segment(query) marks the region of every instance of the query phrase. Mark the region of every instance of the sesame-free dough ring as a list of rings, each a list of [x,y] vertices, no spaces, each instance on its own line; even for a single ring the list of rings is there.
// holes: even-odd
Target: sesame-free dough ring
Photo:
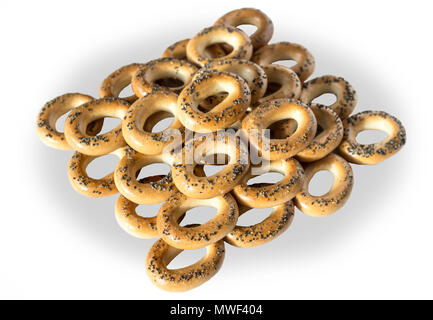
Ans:
[[[294,198],[301,189],[304,179],[304,172],[302,167],[298,161],[292,158],[285,160],[279,160],[271,161],[268,166],[264,165],[255,167],[251,166],[247,173],[240,184],[233,188],[233,192],[239,204],[253,208],[265,208],[277,206],[286,202]],[[278,172],[284,175],[283,179],[276,183],[257,184],[249,185],[247,183],[249,179],[267,172]],[[254,174],[252,173],[254,169]]]
[[[267,160],[276,160],[287,159],[295,155],[309,145],[315,137],[317,127],[317,123],[314,115],[309,107],[297,101],[286,99],[275,99],[260,105],[244,118],[242,122],[242,128],[248,136],[250,142],[260,153],[263,158]],[[294,119],[297,123],[296,131],[288,137],[283,139],[275,139],[269,138],[264,135],[264,130],[274,123],[284,119]]]
[[[212,198],[208,199],[196,199],[190,198],[179,192],[169,198],[161,207],[157,216],[157,227],[162,239],[170,245],[176,248],[183,249],[198,249],[209,245],[222,239],[235,227],[239,213],[237,203],[230,193]],[[190,228],[179,225],[179,219],[186,211],[199,206],[209,206],[217,209],[216,215],[206,223]]]
[[[266,74],[268,79],[268,86],[276,84],[280,86],[276,91],[264,96],[258,100],[257,105],[261,104],[267,101],[277,99],[284,98],[297,99],[301,96],[302,86],[300,80],[296,73],[292,70],[283,66],[270,64],[262,67]]]
[[[129,151],[119,162],[114,173],[114,181],[120,193],[128,199],[138,204],[156,204],[164,201],[177,191],[177,190],[172,180],[171,171],[161,179],[157,181],[149,181],[141,182],[136,179],[139,170],[148,165],[156,163],[170,163],[163,155],[143,155],[130,148]]]
[[[249,226],[236,226],[224,239],[227,243],[240,248],[248,248],[262,245],[273,240],[283,233],[291,224],[294,218],[294,206],[292,201],[288,201],[272,208],[272,211],[268,217],[259,223]],[[249,211],[252,207],[239,206],[239,216]]]
[[[121,67],[112,73],[104,80],[100,86],[99,91],[100,98],[111,97],[118,97],[122,90],[131,84],[133,76],[143,64],[135,63]],[[133,103],[137,98],[136,94],[121,98],[129,103]]]
[[[341,120],[337,114],[330,108],[319,104],[312,104],[310,107],[316,118],[318,127],[322,128],[324,130],[319,133],[307,147],[296,155],[296,158],[302,162],[311,162],[323,158],[338,147],[343,137],[343,125]]]
[[[126,144],[121,131],[121,124],[104,134],[93,136],[89,136],[86,132],[87,127],[92,121],[106,117],[113,117],[123,119],[129,106],[129,103],[119,98],[104,98],[90,101],[74,109],[66,119],[64,132],[67,141],[72,148],[81,153],[93,156],[97,156],[110,153],[117,149],[122,147]]]
[[[177,95],[169,91],[158,90],[138,99],[128,110],[122,123],[122,130],[124,138],[128,145],[139,152],[145,154],[161,154],[173,141],[175,134],[174,130],[182,130],[183,127],[181,123],[176,117],[169,127],[159,132],[150,132],[145,130],[144,126],[152,115],[160,114],[161,117],[153,118],[149,126],[154,124],[155,120],[162,120],[161,118],[175,115],[177,111]]]
[[[341,157],[333,153],[332,153],[322,159],[305,165],[305,178],[302,190],[295,198],[295,205],[305,214],[316,217],[322,217],[330,215],[342,207],[348,199],[352,189],[354,180],[352,170],[350,164]],[[314,196],[309,193],[309,184],[312,178],[317,172],[322,170],[329,170],[334,176],[334,180],[330,190],[326,194],[319,196]]]
[[[406,141],[406,132],[401,122],[393,116],[383,111],[365,111],[351,116],[343,121],[344,129],[344,136],[339,148],[339,152],[347,161],[358,164],[366,164],[370,165],[379,163],[398,152],[402,148]],[[360,144],[356,140],[358,133],[365,130],[380,130],[387,133],[388,137],[382,141],[372,144]]]
[[[253,25],[257,27],[257,29],[250,37],[251,42],[255,50],[265,45],[269,42],[272,37],[274,29],[273,24],[269,17],[264,13],[258,9],[250,8],[244,8],[240,9],[234,10],[224,15],[216,21],[214,25],[226,25],[236,27],[240,25],[247,24]]]
[[[264,70],[256,64],[250,61],[245,60],[233,59],[228,59],[224,60],[214,60],[208,64],[204,67],[208,70],[215,71],[219,71],[230,72],[236,74],[242,78],[246,81],[251,93],[251,103],[255,104],[265,93],[267,85],[267,76]]]
[[[327,75],[315,78],[303,84],[302,92],[300,98],[302,102],[308,105],[316,98],[323,94],[330,93],[334,94],[337,98],[336,102],[329,106],[332,110],[336,112],[339,117],[343,120],[351,114],[357,103],[357,94],[353,87],[343,78],[330,75]]]
[[[197,67],[187,61],[173,58],[161,58],[159,59],[153,60],[143,65],[134,75],[131,81],[132,90],[138,97],[142,97],[147,94],[162,89],[167,89],[176,93],[178,93],[191,81],[193,76],[197,70]],[[173,87],[169,87],[155,83],[155,82],[162,79],[175,79],[181,81],[181,85]]]
[[[242,78],[232,73],[222,72],[210,72],[205,70],[197,73],[193,80],[179,95],[178,100],[177,116],[183,125],[190,130],[201,133],[212,132],[226,128],[233,124],[242,118],[250,104],[251,98],[251,94],[247,84]],[[227,92],[228,94],[225,99],[209,111],[205,113],[198,109],[200,102],[209,97],[223,92]]]
[[[37,123],[37,133],[42,142],[52,148],[63,150],[68,150],[72,149],[66,140],[64,133],[56,131],[56,121],[63,115],[71,110],[80,106],[85,103],[93,100],[93,97],[79,93],[68,93],[63,95],[62,95],[55,98],[46,103],[38,114]],[[90,135],[95,135],[102,129],[103,119],[99,119],[89,124],[87,128],[87,133]]]
[[[178,155],[182,159],[176,158],[174,161],[171,169],[173,180],[178,190],[190,197],[200,199],[206,199],[225,194],[230,191],[238,184],[249,168],[248,154],[243,143],[234,136],[227,136],[214,138],[215,134],[212,137],[208,136],[196,137],[185,144],[183,148],[182,153]],[[195,170],[197,166],[205,163],[197,163],[197,159],[192,159],[189,155],[197,156],[200,153],[207,156],[216,155],[228,155],[228,162],[224,169],[210,176],[198,175]]]
[[[240,59],[249,60],[251,57],[253,49],[250,39],[242,30],[229,26],[220,25],[206,28],[201,31],[190,40],[187,45],[187,54],[188,60],[202,67],[214,59]],[[216,58],[209,57],[206,53],[205,49],[209,46],[220,43],[226,43],[233,47],[232,51],[224,57]]]
[[[186,39],[174,43],[174,44],[169,46],[163,53],[161,57],[164,58],[173,58],[187,60],[186,47],[190,39]],[[205,49],[205,54],[213,58],[218,58],[222,57],[226,55],[226,53],[219,45],[215,44],[210,46]]]
[[[118,190],[114,182],[113,171],[100,179],[95,179],[88,176],[86,169],[91,162],[101,156],[89,156],[75,151],[70,160],[68,166],[68,177],[71,184],[76,191],[84,196],[96,198],[109,196],[118,193]],[[125,155],[126,147],[122,147],[110,153],[117,156],[121,159]]]
[[[256,51],[252,57],[251,60],[263,67],[277,61],[286,60],[294,60],[298,63],[290,68],[292,70],[297,74],[301,82],[303,82],[313,73],[315,66],[315,60],[311,53],[304,47],[298,44],[287,42],[278,42],[280,43],[269,44]]]
[[[178,292],[190,290],[203,284],[215,275],[219,270],[224,260],[225,252],[224,240],[220,240],[207,246],[205,256],[195,263],[186,267],[175,269],[169,269],[167,265],[184,250],[172,247],[163,240],[159,238],[153,245],[148,253],[146,261],[146,268],[147,274],[152,282],[161,289],[168,291],[173,291]]]

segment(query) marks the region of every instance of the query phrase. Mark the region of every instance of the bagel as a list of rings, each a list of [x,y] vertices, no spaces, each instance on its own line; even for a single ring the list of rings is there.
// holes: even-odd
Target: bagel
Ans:
[[[288,99],[275,99],[260,105],[244,118],[242,122],[242,128],[248,136],[249,141],[260,153],[261,157],[267,160],[277,160],[288,159],[304,149],[311,143],[315,136],[317,127],[317,123],[314,115],[309,107],[299,102]],[[282,139],[273,139],[269,138],[264,135],[266,129],[274,123],[284,119],[294,119],[297,123],[296,131],[289,137]]]
[[[142,97],[149,93],[154,92],[160,89],[167,89],[175,93],[179,93],[192,79],[198,68],[184,60],[172,58],[161,58],[159,59],[153,60],[141,66],[132,78],[131,83],[132,89],[138,97]],[[165,85],[161,85],[155,82],[164,79],[175,79],[183,83],[180,85],[174,83],[174,87]]]
[[[264,13],[258,9],[250,8],[244,8],[240,9],[234,10],[224,15],[216,21],[214,25],[224,25],[236,27],[243,24],[247,24],[254,25],[257,29],[250,37],[250,39],[254,49],[255,50],[265,45],[269,42],[272,37],[274,29],[273,24],[269,17]]]
[[[315,66],[315,60],[311,53],[304,47],[298,44],[287,42],[278,42],[280,43],[269,44],[257,50],[252,57],[251,60],[263,67],[277,61],[284,60],[295,60],[297,64],[289,69],[293,70],[297,74],[301,82],[303,82],[313,73]]]
[[[406,132],[401,122],[393,116],[383,111],[365,111],[354,115],[344,120],[344,137],[338,149],[340,154],[348,161],[353,163],[371,165],[379,163],[398,152],[406,142]],[[374,129],[383,131],[389,134],[387,138],[380,142],[372,144],[361,144],[356,141],[357,134],[364,130],[374,130]]]
[[[341,120],[337,114],[331,109],[325,106],[317,104],[312,104],[310,107],[314,114],[318,125],[323,131],[317,134],[311,143],[303,150],[299,152],[296,156],[297,159],[302,162],[311,162],[323,158],[338,147],[343,137],[343,125]]]
[[[177,292],[190,290],[204,283],[214,276],[219,270],[224,260],[225,252],[224,240],[220,240],[207,246],[205,256],[195,263],[186,267],[177,269],[169,269],[167,265],[184,250],[175,248],[160,239],[156,241],[149,251],[146,261],[146,268],[147,274],[154,285],[164,290]]]
[[[335,95],[337,99],[336,102],[329,106],[332,110],[336,112],[339,117],[344,120],[346,118],[352,113],[357,103],[357,94],[353,87],[343,78],[330,75],[327,75],[315,78],[303,84],[300,100],[304,103],[308,105],[316,98],[326,93],[331,93]]]
[[[332,153],[322,159],[305,165],[305,178],[302,190],[295,198],[294,201],[299,210],[310,216],[319,217],[328,216],[342,207],[346,202],[350,195],[354,181],[352,169],[348,162],[338,155]],[[319,196],[312,196],[308,190],[310,181],[315,174],[322,170],[329,170],[334,176],[334,181],[330,190],[326,194]]]
[[[117,98],[123,89],[130,85],[132,79],[134,75],[139,69],[144,64],[135,63],[121,67],[112,73],[106,78],[104,80],[100,86],[99,90],[99,94],[100,98],[113,97]],[[121,98],[129,103],[133,103],[137,98],[136,94]]]
[[[235,226],[239,215],[237,203],[229,193],[224,195],[208,199],[196,199],[190,198],[179,192],[170,197],[167,201],[164,202],[159,211],[157,217],[157,229],[163,240],[171,246],[180,249],[198,249],[209,245],[223,239]],[[198,206],[211,206],[218,210],[216,215],[211,219],[205,223],[191,228],[179,225],[179,218],[187,211]]]
[[[190,130],[201,133],[212,132],[226,128],[238,121],[242,118],[250,104],[251,98],[251,94],[247,84],[242,78],[232,73],[222,72],[212,72],[203,70],[197,73],[193,80],[179,95],[178,100],[177,116],[183,125]],[[199,104],[206,98],[222,92],[229,92],[225,99],[208,112],[204,113],[198,109]]]
[[[273,240],[283,233],[292,223],[294,216],[294,206],[292,201],[288,201],[284,203],[273,207],[272,211],[268,217],[259,223],[249,226],[236,226],[224,239],[227,243],[240,248],[247,248],[259,246],[269,242]],[[243,206],[239,206],[239,216],[249,211],[252,207]]]
[[[249,60],[251,57],[253,49],[250,39],[242,30],[229,26],[219,25],[206,28],[201,31],[190,40],[187,45],[187,56],[188,60],[202,67],[214,59],[240,59]],[[207,55],[205,49],[212,45],[221,43],[228,44],[234,49],[231,52],[223,57],[218,58],[214,58]]]
[[[86,169],[91,162],[101,156],[89,156],[75,151],[70,160],[68,166],[68,177],[71,184],[76,191],[84,196],[97,198],[109,196],[118,193],[118,190],[114,182],[113,172],[100,179],[95,179],[88,176]],[[120,148],[110,154],[116,155],[120,159],[125,155],[126,147]]]
[[[304,178],[303,168],[297,160],[292,158],[285,160],[280,160],[270,161],[269,166],[257,167],[251,166],[247,173],[243,178],[240,184],[234,187],[232,192],[239,204],[253,208],[263,208],[274,207],[287,202],[294,198],[299,191],[301,190]],[[278,172],[284,175],[283,179],[276,183],[257,184],[249,185],[247,183],[249,179],[267,172]]]
[[[81,153],[92,156],[97,156],[110,153],[117,149],[122,147],[126,144],[122,134],[121,125],[120,125],[106,133],[94,136],[89,136],[86,132],[87,127],[92,121],[106,117],[115,117],[123,120],[130,103],[118,98],[104,98],[90,101],[74,109],[67,118],[65,124],[64,133],[67,141],[72,148]]]
[[[176,117],[169,127],[159,132],[151,132],[151,126],[163,119],[175,115],[177,111],[177,95],[168,91],[158,90],[138,99],[128,110],[122,122],[122,130],[124,138],[128,145],[142,154],[157,155],[163,153],[166,148],[173,143],[173,138],[184,129],[181,123]],[[157,115],[157,117],[151,118],[153,115]],[[151,122],[147,123],[150,118]]]
[[[46,103],[40,111],[37,118],[37,133],[42,142],[48,146],[57,149],[64,150],[68,150],[72,149],[65,137],[64,133],[58,132],[55,125],[57,121],[61,116],[85,103],[93,100],[93,97],[79,93],[68,93],[63,95],[62,95],[55,98]],[[88,135],[96,135],[102,129],[103,119],[98,119],[88,125],[86,131]]]

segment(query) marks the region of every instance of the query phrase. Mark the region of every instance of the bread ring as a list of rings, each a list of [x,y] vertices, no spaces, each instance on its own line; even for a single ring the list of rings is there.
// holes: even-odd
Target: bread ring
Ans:
[[[95,179],[88,176],[86,169],[91,162],[101,156],[89,156],[75,151],[70,160],[68,166],[68,177],[71,184],[76,191],[84,196],[96,198],[109,196],[118,193],[118,190],[114,182],[113,172],[100,179]],[[125,148],[120,148],[111,153],[117,156],[121,159],[125,154]]]
[[[104,80],[100,86],[99,91],[100,98],[113,97],[117,98],[123,89],[130,85],[132,80],[133,76],[143,64],[134,63],[122,67],[112,73]],[[129,103],[133,103],[138,98],[135,94],[130,96],[121,98]]]
[[[187,58],[186,51],[186,47],[190,39],[186,39],[177,42],[167,48],[163,53],[161,57],[164,58],[173,58],[186,60]],[[205,54],[213,58],[218,58],[222,57],[226,55],[226,52],[217,44],[209,46],[205,50]]]
[[[58,132],[55,126],[57,120],[69,111],[89,101],[93,100],[93,97],[78,93],[68,93],[53,99],[46,103],[39,113],[37,120],[37,133],[42,142],[52,148],[63,150],[68,150],[72,149],[66,140],[64,133]],[[92,135],[96,135],[102,129],[103,119],[99,119],[89,124],[87,128],[87,134]]]
[[[238,207],[235,200],[229,193],[222,196],[215,197],[210,199],[196,199],[190,198],[179,192],[169,198],[161,207],[157,216],[157,227],[162,239],[170,245],[176,248],[183,249],[198,249],[209,245],[222,239],[235,227],[238,217]],[[185,212],[197,206],[211,206],[218,210],[216,215],[210,220],[203,224],[191,228],[180,226],[178,220]]]
[[[284,60],[294,60],[298,63],[289,69],[293,70],[298,76],[302,83],[313,73],[315,66],[315,60],[311,53],[304,47],[298,44],[286,42],[278,42],[280,43],[269,44],[261,48],[255,52],[251,60],[263,67],[277,61]]]
[[[206,28],[201,31],[190,40],[187,45],[187,54],[188,60],[202,67],[211,61],[213,58],[206,55],[205,49],[213,44],[226,43],[233,47],[233,51],[223,57],[214,59],[242,59],[249,60],[251,57],[253,48],[250,39],[242,30],[229,26],[220,25]]]
[[[249,226],[236,226],[224,239],[227,243],[240,248],[248,248],[262,245],[273,240],[283,233],[291,224],[294,218],[294,206],[292,201],[288,201],[274,207],[270,215],[264,220],[256,224]],[[252,207],[240,206],[239,209],[239,216],[249,211]]]
[[[310,107],[314,114],[317,121],[318,127],[323,128],[322,132],[318,133],[311,143],[303,150],[299,152],[296,156],[297,159],[302,162],[310,162],[318,160],[324,157],[336,149],[339,145],[343,137],[343,125],[341,120],[337,114],[330,108],[319,104],[312,104]]]
[[[147,275],[155,285],[161,289],[168,291],[177,291],[177,292],[190,290],[203,284],[215,275],[219,270],[224,260],[225,252],[225,247],[223,239],[206,247],[207,250],[206,255],[197,262],[187,267],[176,269],[168,269],[167,265],[184,250],[175,248],[160,239],[152,247],[147,255],[146,264]]]
[[[214,60],[205,66],[206,70],[215,71],[219,71],[230,72],[236,74],[242,78],[246,81],[251,93],[251,103],[255,104],[265,93],[267,85],[267,77],[265,71],[260,67],[251,61],[235,59],[229,59],[225,60]]]
[[[138,99],[128,110],[122,123],[122,130],[124,138],[128,144],[134,149],[144,154],[161,154],[168,145],[172,143],[174,134],[173,130],[182,130],[183,127],[180,121],[175,118],[171,125],[163,131],[155,132],[145,131],[144,127],[149,118],[153,115],[158,114],[162,115],[154,120],[161,120],[160,117],[168,117],[177,113],[177,95],[171,92],[159,90]]]
[[[143,65],[134,75],[131,81],[131,85],[133,90],[138,97],[142,97],[149,93],[154,92],[162,88],[178,93],[191,81],[193,76],[198,68],[187,61],[173,58],[161,58],[159,59],[153,60]],[[182,85],[173,87],[162,86],[156,83],[157,80],[165,79],[166,78],[170,78],[178,80],[182,82]]]
[[[162,202],[168,199],[173,194],[177,192],[177,190],[172,180],[171,171],[161,179],[157,181],[151,181],[144,183],[140,183],[136,178],[139,170],[145,166],[155,163],[166,163],[169,161],[162,155],[143,155],[130,148],[128,153],[122,158],[118,164],[114,173],[114,180],[119,192],[129,200],[138,204],[154,204]]]
[[[341,157],[332,153],[322,159],[305,165],[305,178],[302,190],[295,198],[295,205],[304,213],[311,216],[322,217],[330,215],[342,207],[347,200],[352,190],[354,178],[351,166]],[[328,169],[334,176],[334,181],[330,191],[323,195],[319,196],[314,196],[309,193],[308,189],[311,178],[319,171]]]
[[[406,131],[402,124],[397,118],[382,111],[365,111],[348,117],[343,123],[344,127],[344,136],[339,148],[339,153],[348,161],[358,164],[377,164],[398,152],[402,148],[406,141]],[[389,134],[387,138],[380,142],[372,144],[361,144],[356,141],[356,137],[362,130],[374,130],[374,129],[383,131]]]
[[[353,87],[343,78],[329,75],[325,75],[311,80],[303,84],[300,100],[304,103],[308,105],[316,98],[325,93],[331,93],[337,96],[337,101],[330,106],[331,109],[336,112],[339,117],[344,120],[346,118],[352,113],[357,103],[357,94]]]
[[[257,29],[250,37],[251,42],[255,50],[265,45],[269,42],[272,37],[274,29],[273,24],[269,17],[264,13],[258,9],[250,8],[244,8],[240,9],[234,10],[224,15],[216,21],[214,25],[224,25],[236,27],[243,24],[249,24],[253,25],[257,27]]]
[[[65,123],[64,133],[67,141],[72,148],[84,154],[95,156],[107,154],[121,147],[125,146],[125,141],[122,135],[121,125],[120,125],[106,133],[95,136],[90,136],[86,133],[86,129],[92,121],[106,117],[115,117],[123,120],[130,103],[118,98],[103,98],[90,101],[76,108],[68,117]]]
[[[182,156],[182,159],[176,159],[171,169],[173,180],[179,191],[190,197],[198,199],[207,199],[224,194],[230,191],[237,185],[248,170],[249,164],[246,151],[243,144],[235,137],[227,136],[223,138],[215,138],[207,136],[196,137],[185,144],[182,155],[184,154],[197,156],[200,151],[208,156],[218,154],[222,155],[224,154],[229,157],[229,161],[224,169],[210,176],[198,176],[194,170],[199,163],[186,156]]]
[[[177,116],[183,125],[187,128],[195,132],[203,133],[216,131],[220,129],[225,129],[243,117],[251,100],[251,94],[247,84],[242,78],[234,74],[225,72],[215,72],[201,71],[195,76],[193,80],[180,94],[178,100]],[[206,114],[197,109],[201,101],[210,96],[213,96],[222,92],[229,92],[224,100]]]
[[[283,66],[275,65],[267,65],[262,67],[266,74],[268,78],[268,90],[271,84],[276,84],[280,86],[276,91],[268,95],[265,93],[263,97],[257,101],[257,105],[261,104],[267,101],[277,99],[284,98],[297,99],[301,96],[302,87],[301,83],[298,77],[294,71]]]
[[[295,155],[311,143],[315,136],[317,127],[317,123],[313,113],[310,108],[300,102],[287,99],[275,99],[260,105],[244,118],[242,122],[242,128],[246,133],[250,142],[256,149],[260,151],[262,158],[269,160],[276,160],[287,159]],[[297,124],[297,129],[292,135],[284,139],[271,139],[264,136],[264,130],[273,123],[287,118],[296,120]]]
[[[234,187],[233,193],[239,204],[253,208],[265,208],[277,206],[286,202],[295,197],[302,187],[304,176],[303,168],[297,160],[290,158],[292,159],[271,161],[269,166],[260,167],[250,167],[247,173],[242,180],[240,184]],[[248,180],[255,176],[257,176],[270,171],[274,172],[278,172],[284,175],[284,178],[279,182],[271,184],[259,184],[247,185]],[[254,175],[251,170],[254,169]]]

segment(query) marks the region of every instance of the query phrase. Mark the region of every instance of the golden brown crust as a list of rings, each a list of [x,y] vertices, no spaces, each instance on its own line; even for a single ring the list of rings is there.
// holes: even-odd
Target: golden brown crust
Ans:
[[[220,268],[224,260],[225,252],[224,241],[222,240],[206,246],[207,251],[205,256],[197,262],[189,266],[178,269],[170,269],[166,266],[177,256],[184,250],[172,247],[161,239],[152,246],[147,256],[146,265],[147,273],[152,282],[161,289],[168,291],[177,291],[177,292],[190,290],[206,282],[216,274]]]
[[[236,247],[245,248],[255,247],[269,242],[273,240],[283,233],[291,224],[294,218],[294,206],[292,201],[287,201],[285,203],[275,206],[269,216],[264,220],[256,224],[249,226],[237,226],[223,239],[228,243]],[[241,215],[249,211],[252,207],[247,207],[241,206],[239,209]]]
[[[323,158],[338,147],[343,137],[343,125],[341,120],[337,114],[330,108],[319,104],[312,104],[310,107],[314,114],[317,121],[318,127],[322,128],[323,131],[319,133],[307,147],[296,155],[297,159],[302,162],[311,162]]]
[[[213,58],[206,55],[205,49],[213,44],[226,43],[233,47],[233,51],[223,57],[214,59],[241,59],[249,60],[252,54],[253,47],[249,38],[242,30],[229,26],[220,25],[203,29],[188,42],[187,49],[187,54],[188,60],[202,67],[211,61]]]
[[[401,122],[393,116],[383,111],[365,111],[348,117],[343,123],[344,127],[344,136],[339,148],[339,153],[347,160],[353,163],[360,164],[368,164],[370,165],[379,163],[398,152],[402,148],[406,142],[406,132]],[[364,130],[371,130],[374,129],[383,131],[389,134],[387,138],[380,142],[372,144],[361,144],[356,141],[357,134]]]
[[[226,128],[240,120],[245,113],[251,101],[251,94],[247,84],[242,78],[234,74],[225,72],[213,72],[202,70],[195,75],[193,80],[180,94],[178,100],[177,116],[183,125],[187,128],[193,131],[202,133],[211,132]],[[222,92],[220,91],[225,91],[229,93],[224,100],[207,113],[202,112],[198,108],[199,104],[206,98]]]
[[[112,73],[104,80],[100,86],[99,90],[99,94],[100,98],[113,97],[117,98],[122,90],[132,83],[131,82],[133,76],[143,64],[135,63],[122,67]],[[130,96],[121,98],[129,103],[133,103],[137,98],[136,94]]]
[[[350,164],[341,157],[333,153],[332,153],[322,159],[305,165],[305,178],[302,190],[295,198],[295,205],[305,214],[316,217],[322,217],[330,215],[342,207],[346,202],[350,195],[353,185],[354,178]],[[330,191],[323,195],[319,196],[314,196],[309,193],[309,184],[312,178],[317,172],[322,170],[329,170],[334,176],[334,181]]]
[[[258,9],[250,8],[243,8],[241,9],[234,10],[224,15],[216,21],[214,25],[226,25],[236,27],[243,24],[250,24],[256,26],[257,30],[250,36],[251,42],[255,50],[265,45],[269,42],[272,37],[274,29],[273,24],[269,17],[264,13]]]
[[[295,155],[311,143],[316,133],[317,123],[313,113],[309,107],[297,101],[286,99],[275,99],[260,105],[244,118],[242,122],[242,128],[248,136],[249,141],[256,149],[260,151],[262,158],[269,160],[276,160],[287,159]],[[289,137],[282,139],[274,139],[266,137],[262,132],[273,123],[287,118],[296,120],[298,125],[296,131]]]
[[[327,75],[315,78],[303,84],[302,93],[300,99],[302,102],[308,105],[316,98],[326,93],[331,93],[335,95],[337,99],[336,102],[329,106],[332,110],[336,112],[339,117],[344,120],[346,118],[352,113],[357,103],[357,94],[353,87],[343,78],[330,75]]]
[[[113,117],[123,119],[130,104],[120,98],[104,98],[90,101],[74,109],[66,119],[64,133],[67,141],[72,148],[81,153],[93,156],[97,156],[110,153],[126,145],[122,132],[121,125],[118,126],[106,133],[94,136],[90,136],[86,133],[86,129],[92,121],[106,117]]]
[[[234,187],[233,192],[239,204],[253,208],[264,208],[273,207],[285,203],[295,197],[301,188],[304,180],[304,175],[303,168],[297,160],[292,158],[285,160],[280,160],[270,161],[269,166],[257,167],[251,167],[247,173],[243,178],[240,184]],[[283,179],[276,183],[257,184],[249,185],[247,183],[252,177],[260,175],[267,172],[278,172],[284,175]]]
[[[278,42],[280,43],[269,44],[261,48],[255,52],[251,60],[263,67],[277,61],[284,60],[294,60],[298,63],[289,69],[293,70],[298,76],[302,83],[313,73],[315,66],[315,60],[311,53],[304,47],[298,44],[287,42]]]

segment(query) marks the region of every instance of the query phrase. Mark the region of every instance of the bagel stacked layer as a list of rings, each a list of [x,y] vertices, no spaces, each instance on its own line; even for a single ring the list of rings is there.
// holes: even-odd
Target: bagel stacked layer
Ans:
[[[406,132],[399,120],[383,111],[365,111],[353,114],[358,96],[351,84],[341,77],[326,75],[310,79],[316,63],[311,53],[299,44],[283,42],[269,44],[274,29],[272,21],[259,9],[245,8],[230,12],[191,38],[177,42],[167,48],[160,58],[147,62],[133,63],[115,70],[101,84],[98,99],[78,92],[65,94],[46,103],[37,117],[37,132],[41,140],[50,147],[63,150],[75,150],[68,165],[69,180],[76,191],[88,197],[105,197],[119,193],[115,208],[115,216],[121,228],[133,236],[144,239],[159,238],[149,251],[146,262],[147,273],[154,284],[167,291],[184,291],[199,286],[215,275],[223,263],[226,243],[243,248],[255,247],[269,242],[283,233],[293,221],[295,207],[308,216],[326,217],[345,205],[352,190],[354,179],[351,164],[376,164],[395,154],[406,142]],[[120,159],[114,171],[99,180],[88,176],[86,168],[94,159],[108,154],[115,154]],[[334,181],[329,192],[318,197],[309,193],[309,183],[313,176],[322,169],[333,173]],[[182,223],[187,211],[198,206],[209,206],[217,209],[216,215],[206,223],[187,225]],[[173,269],[167,265],[184,250],[194,250],[206,247],[206,254],[201,260],[185,268]],[[238,226],[238,217],[255,208],[270,208],[270,216],[255,225]],[[383,130],[389,136],[380,143],[362,144],[355,139],[362,130]],[[138,178],[141,169],[155,163],[166,163],[172,168],[168,174]],[[135,211],[138,205],[162,203],[159,213],[152,217],[142,217]],[[278,172],[284,176],[279,182],[248,184],[249,180],[269,172]],[[108,132],[100,134],[105,116],[121,119],[121,124]],[[336,102],[329,106],[313,103],[316,98],[327,93],[335,94]],[[203,167],[211,164],[225,164],[224,170],[207,177]],[[157,133],[152,130],[159,121],[170,117],[175,118],[169,127]],[[238,26],[248,23],[257,27],[257,31],[248,37]],[[55,129],[56,121],[69,111],[62,134]],[[120,98],[118,94],[130,84],[135,95]],[[274,63],[283,60],[295,60],[296,64],[290,68]]]

